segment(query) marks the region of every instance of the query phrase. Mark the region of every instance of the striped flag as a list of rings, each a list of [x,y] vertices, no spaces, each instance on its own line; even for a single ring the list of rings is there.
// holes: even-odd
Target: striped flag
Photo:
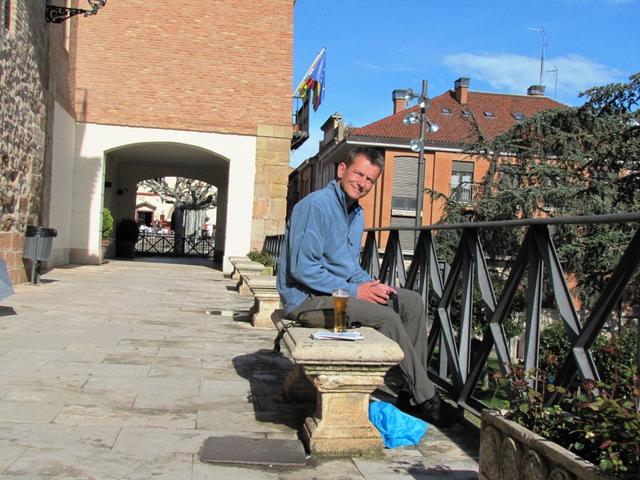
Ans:
[[[326,49],[322,47],[322,49],[305,75],[295,92],[300,95],[303,99],[307,99],[310,92],[313,92],[313,105],[314,111],[316,111],[324,98],[325,86],[325,75]]]

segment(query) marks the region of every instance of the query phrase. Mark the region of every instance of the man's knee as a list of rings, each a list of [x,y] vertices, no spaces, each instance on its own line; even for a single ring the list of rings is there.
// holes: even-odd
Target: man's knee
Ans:
[[[422,298],[420,294],[412,290],[404,289],[398,289],[398,298],[402,305],[412,311],[421,310],[423,309],[423,305]]]

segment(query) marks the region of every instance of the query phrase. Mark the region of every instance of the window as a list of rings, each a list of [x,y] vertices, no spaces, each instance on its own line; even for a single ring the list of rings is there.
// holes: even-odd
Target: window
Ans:
[[[484,113],[485,117],[490,118],[495,118],[495,114],[493,112],[489,111],[486,111],[482,113]]]
[[[515,120],[519,122],[521,122],[525,120],[526,118],[526,116],[521,112],[513,112],[512,115]]]
[[[7,31],[11,29],[11,16],[12,10],[11,6],[12,0],[4,0],[3,16],[4,22],[4,27]]]
[[[415,196],[413,197],[409,197],[393,196],[392,199],[392,210],[396,211],[398,210],[412,212],[415,216],[416,204],[416,200]]]
[[[450,188],[451,189],[450,196],[452,200],[464,203],[467,203],[471,201],[473,196],[473,173],[474,163],[472,162],[458,161],[452,161],[452,170]]]
[[[462,116],[465,118],[470,118],[472,115],[470,111],[463,110],[462,112]]]
[[[394,157],[392,194],[391,205],[391,226],[396,227],[414,227],[416,219],[416,209],[417,203],[416,199],[417,189],[417,157],[410,157],[398,156]],[[401,248],[406,251],[412,251],[414,247],[415,235],[413,230],[399,230],[399,237]]]
[[[451,109],[447,108],[442,108],[441,110],[443,114],[449,115],[453,114],[452,113]]]

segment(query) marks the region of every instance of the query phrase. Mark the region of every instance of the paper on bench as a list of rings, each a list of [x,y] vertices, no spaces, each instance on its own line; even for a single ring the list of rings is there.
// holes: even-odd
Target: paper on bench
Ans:
[[[348,332],[336,332],[322,331],[318,331],[310,336],[315,340],[347,340],[351,341],[360,340],[365,337],[359,332],[354,331]]]

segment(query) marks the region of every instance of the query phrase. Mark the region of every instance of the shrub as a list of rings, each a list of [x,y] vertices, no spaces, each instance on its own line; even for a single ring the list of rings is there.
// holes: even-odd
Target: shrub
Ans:
[[[110,238],[113,231],[113,227],[114,221],[112,214],[108,208],[103,208],[102,223],[102,239],[105,240]]]
[[[615,338],[604,349],[609,354],[612,383],[598,382],[587,380],[576,386],[566,389],[549,382],[551,377],[545,366],[530,373],[519,367],[514,368],[508,380],[513,395],[507,417],[538,434],[556,443],[599,466],[600,470],[623,479],[640,478],[640,382],[635,365],[635,361],[628,363],[622,362],[619,348]],[[563,396],[559,404],[547,405],[548,395],[555,393]],[[555,367],[557,358],[551,354],[544,364]],[[538,389],[531,388],[529,380],[538,379]]]
[[[248,258],[253,261],[260,263],[267,267],[271,267],[275,265],[270,255],[260,252],[256,250],[253,250],[247,254]]]

